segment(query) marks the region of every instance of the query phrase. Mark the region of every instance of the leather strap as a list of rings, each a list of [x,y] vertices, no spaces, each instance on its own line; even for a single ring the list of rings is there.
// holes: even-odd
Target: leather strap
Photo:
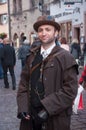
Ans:
[[[42,64],[43,65],[44,62],[46,62],[51,59],[60,54],[62,54],[62,52],[65,52],[63,50],[59,52],[55,52],[55,53],[50,55],[45,59],[44,60],[33,67],[32,68],[31,67],[30,76],[34,70]],[[44,66],[42,66],[42,67],[43,67]]]

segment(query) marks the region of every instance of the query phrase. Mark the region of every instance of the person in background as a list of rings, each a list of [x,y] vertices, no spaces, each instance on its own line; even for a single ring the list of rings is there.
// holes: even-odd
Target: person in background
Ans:
[[[11,44],[10,44],[13,48],[14,46],[15,48],[14,43],[11,39]]]
[[[31,48],[33,48],[40,45],[41,43],[39,38],[37,36],[34,41],[31,45]]]
[[[82,72],[80,77],[79,80],[79,84],[81,84],[84,88],[85,90],[86,88],[86,65],[85,65]]]
[[[26,56],[28,55],[30,47],[30,44],[28,40],[25,40],[21,46],[19,47],[18,52],[18,59],[22,60],[21,61],[22,70],[24,68],[26,60]]]
[[[70,51],[69,46],[67,43],[66,39],[67,38],[63,37],[60,39],[61,47],[68,51]]]
[[[11,41],[10,42],[9,38],[5,38],[3,41],[4,44],[3,49],[3,58],[2,63],[4,75],[4,80],[5,88],[9,88],[8,75],[7,74],[8,70],[9,70],[12,80],[12,89],[15,90],[16,88],[16,80],[14,71],[14,67],[16,63],[16,57],[14,48],[10,45]]]
[[[55,42],[57,46],[59,45],[60,47],[61,44],[59,39],[61,38],[57,35],[56,38]]]
[[[56,37],[60,30],[60,25],[56,22],[55,21],[54,17],[45,15],[44,16],[40,16],[34,24],[33,27],[37,33],[39,38],[41,42],[40,46],[36,46],[35,48],[31,48],[29,56],[27,58],[25,66],[21,73],[21,74],[17,95],[17,100],[18,110],[17,117],[22,120],[21,121],[20,126],[20,130],[43,130],[41,129],[50,130],[70,130],[70,126],[73,102],[76,96],[78,87],[77,72],[78,70],[76,62],[74,58],[69,52],[65,50],[55,43]]]
[[[23,36],[22,39],[23,42],[27,41],[27,37],[25,36]]]
[[[2,64],[3,52],[2,50],[3,46],[3,41],[0,37],[0,79],[3,79],[3,71]]]
[[[86,43],[84,43],[83,50],[82,48],[83,53],[84,63],[84,67],[86,64]]]
[[[79,42],[77,39],[73,39],[70,49],[70,52],[74,57],[77,63],[79,64],[79,60],[81,56],[81,50]]]

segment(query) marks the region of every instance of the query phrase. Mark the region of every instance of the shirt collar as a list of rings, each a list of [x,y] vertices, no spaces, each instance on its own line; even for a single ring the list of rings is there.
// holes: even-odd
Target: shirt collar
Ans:
[[[54,43],[53,45],[49,47],[49,48],[45,50],[42,45],[41,48],[41,52],[39,53],[43,54],[41,53],[46,52],[48,56],[50,54],[52,50],[56,45]]]

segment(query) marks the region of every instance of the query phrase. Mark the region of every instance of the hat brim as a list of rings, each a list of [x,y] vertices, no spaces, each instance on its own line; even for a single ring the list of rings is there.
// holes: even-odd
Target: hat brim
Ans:
[[[57,22],[53,21],[48,21],[44,20],[46,21],[39,21],[35,23],[34,23],[33,27],[36,32],[38,32],[38,28],[42,25],[51,25],[55,27],[56,29],[56,30],[60,31],[60,26]]]

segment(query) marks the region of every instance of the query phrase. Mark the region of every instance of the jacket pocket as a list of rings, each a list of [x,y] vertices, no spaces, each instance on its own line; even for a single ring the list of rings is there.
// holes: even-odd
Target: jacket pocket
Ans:
[[[53,60],[51,61],[49,61],[46,65],[45,63],[44,69],[51,68],[52,68],[56,65],[53,64],[55,64]]]

